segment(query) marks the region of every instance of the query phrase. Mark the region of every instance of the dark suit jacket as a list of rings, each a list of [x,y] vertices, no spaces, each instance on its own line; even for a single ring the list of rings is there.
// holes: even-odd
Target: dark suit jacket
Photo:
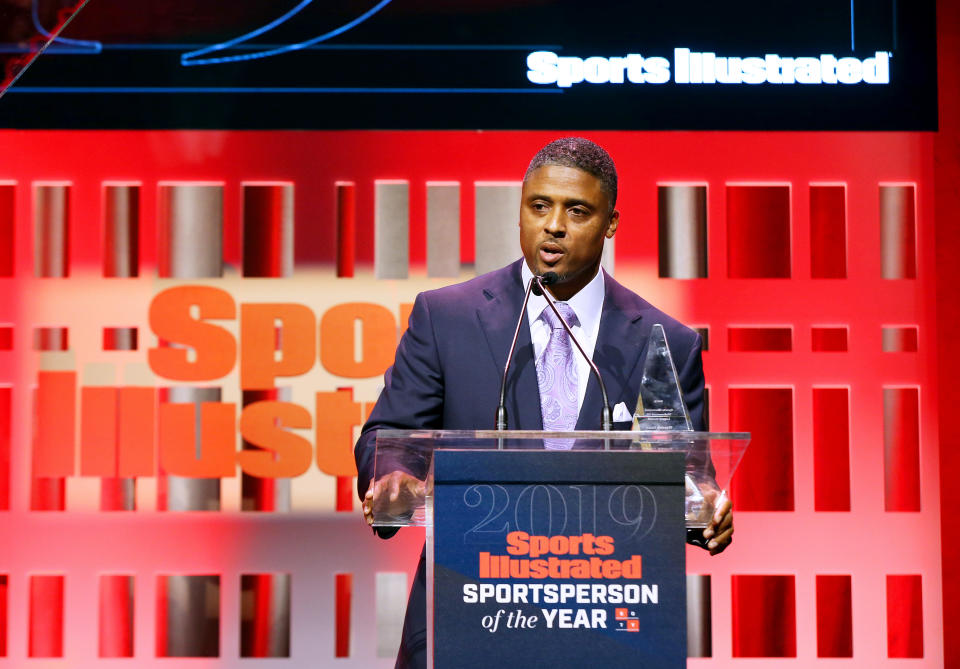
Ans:
[[[493,429],[500,382],[524,294],[520,260],[508,266],[457,285],[421,293],[415,301],[407,330],[399,344],[394,365],[385,373],[385,386],[355,446],[358,471],[358,491],[362,500],[373,475],[376,430],[381,429]],[[702,430],[704,388],[700,336],[604,274],[605,294],[593,358],[605,381],[611,407],[623,401],[632,415],[638,396],[649,334],[654,323],[662,324],[673,357],[684,398],[695,430]],[[506,404],[510,429],[542,430],[538,385],[529,325],[525,313],[507,383]],[[425,643],[425,600],[422,558],[410,597],[398,667],[421,666]],[[602,399],[597,379],[590,376],[576,430],[600,430]],[[614,426],[628,430],[630,421]]]

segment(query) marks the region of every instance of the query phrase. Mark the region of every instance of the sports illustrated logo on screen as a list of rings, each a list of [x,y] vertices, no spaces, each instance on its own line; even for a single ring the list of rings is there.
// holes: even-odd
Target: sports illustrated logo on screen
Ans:
[[[712,52],[696,52],[686,48],[675,48],[672,65],[667,58],[658,56],[646,57],[635,53],[611,57],[593,56],[585,58],[559,55],[551,51],[534,51],[527,56],[527,77],[530,83],[568,88],[576,84],[663,84],[672,81],[676,84],[847,84],[890,84],[890,53],[877,51],[873,57],[862,59],[823,54],[818,57],[783,57],[776,54],[767,54],[762,57],[743,57],[719,56]]]

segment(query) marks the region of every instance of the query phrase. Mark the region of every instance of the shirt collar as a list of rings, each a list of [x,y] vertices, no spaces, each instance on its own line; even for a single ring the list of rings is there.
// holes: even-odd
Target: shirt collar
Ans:
[[[596,325],[600,319],[605,293],[604,272],[599,268],[593,279],[577,293],[566,301],[575,312],[580,323],[580,327],[584,332],[591,333],[596,331]],[[549,308],[545,298],[531,293],[527,307],[528,320],[532,324],[537,320],[544,309]],[[524,259],[521,263],[521,271],[522,283],[524,290],[533,276]]]

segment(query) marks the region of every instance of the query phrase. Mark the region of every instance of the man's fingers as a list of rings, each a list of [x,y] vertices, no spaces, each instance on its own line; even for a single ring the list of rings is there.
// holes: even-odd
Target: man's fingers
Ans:
[[[368,494],[380,504],[393,504],[410,496],[424,497],[426,486],[425,482],[403,472],[394,472],[380,478],[374,485]]]
[[[710,522],[703,532],[703,537],[708,540],[712,539],[718,532],[722,532],[732,524],[732,502],[728,499],[725,491],[723,491],[715,498],[716,507]]]
[[[365,521],[368,525],[372,525],[373,521],[373,504],[374,494],[372,488],[368,488],[363,500],[362,509]]]
[[[703,535],[705,539],[709,539],[715,535],[720,530],[724,529],[721,525],[721,521],[714,517],[703,531]]]
[[[721,493],[721,495],[717,498],[715,511],[713,517],[713,522],[719,524],[724,517],[731,509],[732,505],[725,493]]]
[[[731,527],[717,535],[717,537],[709,542],[707,546],[711,555],[715,555],[725,550],[732,540],[733,528]]]

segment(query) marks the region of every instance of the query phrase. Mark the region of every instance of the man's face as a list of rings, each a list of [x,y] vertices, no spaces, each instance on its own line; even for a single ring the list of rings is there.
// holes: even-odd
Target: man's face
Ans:
[[[523,184],[520,217],[520,243],[526,263],[534,274],[542,274],[551,270],[560,276],[560,281],[548,289],[558,299],[565,300],[575,294],[591,280],[598,269],[605,238],[612,238],[618,226],[619,212],[610,210],[609,198],[603,190],[599,179],[579,169],[562,166],[546,165],[532,172]]]

